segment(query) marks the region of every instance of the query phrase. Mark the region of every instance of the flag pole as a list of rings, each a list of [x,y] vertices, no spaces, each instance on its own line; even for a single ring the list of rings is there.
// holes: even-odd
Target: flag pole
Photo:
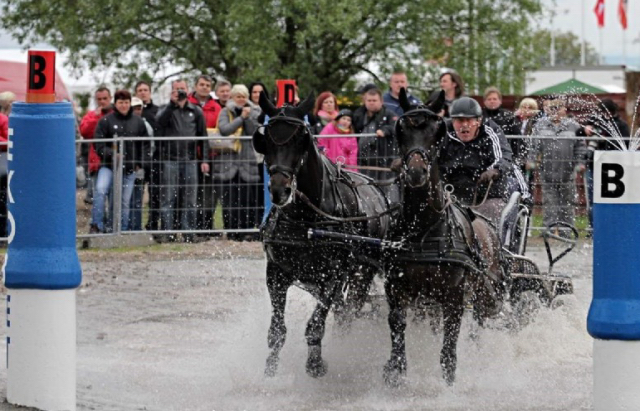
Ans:
[[[626,67],[627,64],[626,47],[626,31],[627,30],[623,29],[622,37],[623,55],[623,63]]]
[[[585,11],[585,7],[584,0],[582,0],[581,3],[581,9],[582,7],[581,16],[581,66],[585,66],[586,61],[585,46],[585,16],[584,18]]]
[[[603,37],[602,33],[603,29],[601,26],[599,29],[599,58],[598,60],[600,65],[603,65],[604,63],[603,48]]]

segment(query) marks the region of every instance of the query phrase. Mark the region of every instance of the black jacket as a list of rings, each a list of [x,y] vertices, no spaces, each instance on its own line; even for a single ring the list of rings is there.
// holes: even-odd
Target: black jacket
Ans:
[[[101,118],[97,125],[94,137],[96,139],[103,139],[119,137],[148,137],[147,129],[141,117],[134,115],[130,109],[126,115],[122,115],[119,111],[116,110],[111,113]],[[136,166],[141,168],[143,151],[142,141],[133,141],[125,140],[123,146],[123,167],[126,175],[135,171]],[[94,143],[94,147],[97,153],[101,158],[101,165],[112,169],[114,148],[112,143],[102,143]]]
[[[378,129],[384,131],[384,137],[362,137],[358,139],[358,164],[371,166],[388,167],[391,161],[398,156],[398,150],[397,143],[394,137],[394,127],[398,116],[392,111],[383,106],[381,110],[371,117],[367,117],[367,109],[363,106],[355,110],[353,117],[353,125],[355,133],[359,134],[364,133],[375,133]]]
[[[158,134],[158,126],[156,118],[159,110],[159,107],[152,102],[154,101],[151,101],[143,106],[142,117],[144,117],[154,130],[154,135]]]
[[[510,111],[501,107],[497,108],[499,109],[492,110],[485,108],[483,110],[483,117],[493,120],[502,130],[505,135],[514,136],[521,134],[521,127],[522,125],[519,119]],[[512,150],[513,162],[519,167],[523,168],[527,160],[529,148],[528,140],[521,138],[510,138],[508,141]]]
[[[165,137],[182,137],[178,139],[167,141],[159,141],[160,155],[163,160],[178,161],[197,160],[198,156],[209,151],[204,151],[206,140],[194,140],[189,138],[207,136],[205,120],[202,110],[199,106],[187,102],[182,109],[177,104],[170,102],[164,109],[159,112],[157,118],[159,135]]]
[[[512,154],[511,149],[500,127],[490,119],[484,119],[479,128],[478,135],[475,139],[467,143],[462,142],[457,136],[451,122],[447,122],[447,133],[443,138],[438,162],[442,178],[447,183],[453,185],[455,197],[467,204],[472,203],[478,179],[483,172],[491,168],[499,169],[500,177],[492,183],[488,198],[502,198],[506,200],[509,194],[509,188],[508,179],[512,177],[513,173]],[[476,202],[479,203],[484,195],[484,187],[479,187]]]
[[[615,117],[605,120],[600,117],[594,118],[590,118],[587,122],[587,124],[593,127],[597,133],[604,137],[611,137],[612,134],[617,135],[618,131],[621,137],[630,137],[630,129],[626,122],[619,118],[619,116],[615,116]],[[597,136],[593,136],[593,138],[587,141],[587,150],[585,154],[585,160],[589,169],[593,169],[593,156],[595,150],[606,151],[615,150],[619,150],[618,145],[599,138]],[[583,127],[582,127],[576,131],[576,136],[587,136]],[[628,141],[624,140],[625,145],[628,147]]]

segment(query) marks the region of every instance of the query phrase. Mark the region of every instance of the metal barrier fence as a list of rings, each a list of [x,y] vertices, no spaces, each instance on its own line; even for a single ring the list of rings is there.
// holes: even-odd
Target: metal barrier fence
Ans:
[[[108,235],[122,235],[144,232],[153,235],[158,242],[178,240],[178,235],[187,241],[195,241],[199,237],[225,234],[228,238],[238,240],[257,240],[258,228],[262,221],[264,212],[264,173],[261,156],[257,155],[251,146],[251,136],[237,137],[202,137],[196,138],[152,137],[93,140],[78,140],[77,189],[78,238],[85,238]],[[558,215],[563,220],[572,220],[574,215],[584,216],[588,213],[590,201],[587,195],[585,174],[576,172],[574,168],[576,161],[584,163],[583,159],[557,157],[544,167],[523,168],[523,173],[533,191],[535,201],[534,214]],[[544,151],[544,144],[573,140],[583,142],[590,138],[572,137],[557,138],[509,136],[510,139],[525,138],[531,145]],[[396,155],[395,151],[389,151],[381,157],[370,154],[358,157],[358,165],[387,166]],[[209,140],[237,140],[244,146],[237,152],[231,149],[214,152],[210,150]],[[375,143],[376,135],[341,135],[320,137],[368,139],[360,142],[360,147]],[[98,145],[115,154],[105,163],[96,163],[97,155],[91,154]],[[547,169],[564,170],[560,179],[549,179],[545,173]],[[131,162],[131,150],[142,150],[142,161]],[[190,157],[178,155],[182,153],[181,148],[189,146],[198,153]],[[384,173],[359,170],[376,178],[382,179],[389,176]],[[528,163],[533,164],[536,156],[530,154]],[[206,161],[201,160],[202,153],[205,153]],[[208,170],[201,165],[208,164]]]

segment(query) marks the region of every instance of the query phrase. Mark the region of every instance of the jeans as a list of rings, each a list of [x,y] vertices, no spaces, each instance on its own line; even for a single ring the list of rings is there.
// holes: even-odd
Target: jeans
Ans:
[[[142,231],[142,211],[144,188],[144,180],[137,179],[135,183],[131,200],[131,210],[130,215],[129,230],[136,231]]]
[[[180,225],[182,230],[192,230],[195,228],[198,180],[198,165],[197,161],[164,161],[162,169],[162,183],[160,200],[161,204],[161,212],[163,227],[166,230],[174,230],[174,215],[175,211],[174,204],[175,199],[179,197],[179,204],[176,205],[181,210]]]
[[[101,232],[105,232],[105,228],[111,232],[113,228],[113,173],[111,169],[107,167],[101,167],[98,171],[95,184],[94,199],[92,210],[92,224],[96,225]],[[134,172],[123,176],[121,211],[121,230],[129,230],[129,221],[130,203],[136,176]],[[107,195],[109,198],[109,212],[105,224],[105,206]]]
[[[593,176],[593,169],[587,168],[585,173],[587,196],[587,206],[588,213],[589,227],[593,228],[593,183],[594,185]]]

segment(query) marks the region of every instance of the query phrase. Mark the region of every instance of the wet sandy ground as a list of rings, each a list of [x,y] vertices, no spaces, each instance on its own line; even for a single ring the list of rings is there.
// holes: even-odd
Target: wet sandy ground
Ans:
[[[219,240],[193,245],[165,245],[127,251],[80,251],[84,280],[78,291],[78,410],[520,410],[591,410],[592,376],[592,340],[586,332],[586,315],[591,296],[592,249],[582,245],[558,265],[557,271],[573,275],[576,295],[564,298],[564,305],[555,310],[541,310],[534,323],[517,333],[492,328],[481,330],[479,342],[468,338],[471,322],[466,315],[458,351],[458,378],[454,387],[447,387],[441,380],[438,360],[441,341],[426,324],[409,322],[407,335],[409,368],[405,385],[396,390],[387,388],[382,379],[382,367],[388,357],[390,346],[385,307],[380,317],[359,320],[348,335],[339,334],[330,315],[323,349],[329,368],[327,376],[316,380],[305,375],[306,346],[303,332],[315,300],[297,288],[289,290],[286,322],[289,331],[278,375],[268,380],[262,374],[267,352],[266,337],[270,316],[270,305],[264,282],[264,261],[260,243],[233,243]],[[546,258],[543,248],[533,247],[529,255],[542,264]],[[6,396],[6,369],[0,369],[0,397]],[[1,410],[25,410],[4,404]],[[0,349],[0,357],[5,355],[4,344]],[[4,341],[4,328],[0,337]]]

